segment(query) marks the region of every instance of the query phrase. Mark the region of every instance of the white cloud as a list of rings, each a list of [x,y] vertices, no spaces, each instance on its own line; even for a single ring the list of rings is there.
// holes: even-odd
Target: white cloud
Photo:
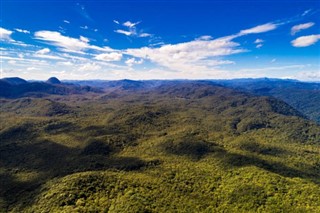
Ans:
[[[33,56],[37,58],[49,59],[54,60],[64,60],[66,59],[58,56],[51,55],[41,54],[34,54]]]
[[[0,40],[7,40],[11,41],[12,39],[11,40],[11,36],[13,32],[13,31],[8,30],[1,27],[0,28]]]
[[[9,60],[8,63],[11,64],[15,64],[18,63],[14,60]]]
[[[258,49],[262,47],[263,45],[264,44],[260,43],[256,45],[257,50]]]
[[[145,61],[143,59],[137,60],[135,58],[131,58],[125,61],[125,63],[129,66],[131,67],[132,66],[135,64],[141,64]]]
[[[316,71],[307,71],[301,72],[294,76],[293,78],[298,79],[309,81],[318,81],[319,83],[320,79],[320,71],[318,70]]]
[[[240,36],[250,34],[254,34],[266,32],[273,30],[277,28],[277,25],[272,23],[268,23],[266,24],[260,25],[255,27],[244,30],[241,30],[239,34],[238,35]]]
[[[96,56],[95,55],[95,59],[103,61],[120,61],[122,58],[122,54],[120,53],[113,52],[111,53],[106,53],[100,54]]]
[[[83,36],[80,36],[80,40],[86,43],[88,43],[90,40],[87,38]]]
[[[15,32],[16,31],[21,33],[30,34],[30,31],[21,29],[15,28]]]
[[[79,71],[96,71],[101,69],[101,66],[100,66],[95,63],[87,63],[85,64],[84,64],[79,67]]]
[[[153,34],[146,33],[142,33],[137,36],[139,37],[151,37],[152,35]]]
[[[291,29],[291,35],[294,35],[302,30],[308,29],[309,28],[313,26],[314,24],[313,22],[310,22],[306,23],[293,26]]]
[[[63,20],[64,23],[70,24],[70,21],[66,20]]]
[[[260,39],[256,39],[254,42],[256,45],[257,43],[256,48],[258,48],[258,49],[262,47],[263,45],[264,40]]]
[[[46,54],[50,52],[50,49],[49,48],[46,48],[42,49],[36,52],[35,54],[40,54],[41,55]]]
[[[123,23],[123,26],[125,26],[129,28],[133,28],[134,27],[140,23],[142,22],[138,22],[134,23],[129,21],[127,21]]]
[[[310,13],[311,11],[311,9],[307,9],[309,10],[304,11],[302,15],[303,16],[304,16]]]
[[[212,40],[214,38],[212,36],[208,35],[203,35],[205,36],[201,36],[195,40],[206,40],[204,41],[208,40]]]
[[[32,67],[28,67],[27,70],[30,71],[38,70],[40,68]]]
[[[137,31],[136,26],[137,25],[142,22],[133,22],[127,21],[122,24],[122,25],[128,28],[126,30],[120,29],[115,30],[114,32],[128,36],[144,38],[147,37],[151,37],[154,35],[147,33],[142,32],[144,31]],[[113,19],[114,23],[119,24],[119,22]]]
[[[200,71],[213,69],[210,66],[210,61],[214,61],[216,66],[218,61],[216,57],[219,57],[244,52],[245,50],[238,48],[239,44],[226,39],[216,39],[214,40],[196,40],[189,42],[182,43],[171,45],[164,45],[158,48],[153,48],[145,47],[138,49],[127,49],[124,53],[132,56],[149,60],[163,67],[167,67],[171,70],[184,72],[189,71]]]
[[[86,30],[90,28],[87,26],[80,26],[81,29],[85,29]]]
[[[68,52],[82,52],[80,51],[89,47],[88,43],[77,39],[61,35],[61,33],[60,32],[50,31],[39,31],[35,33],[35,35],[36,39],[46,41],[52,44],[61,48],[61,50]]]
[[[263,43],[265,41],[261,39],[257,39],[253,42],[256,44]]]
[[[58,65],[69,66],[73,66],[74,64],[72,62],[68,61],[66,62],[57,62]]]
[[[313,35],[303,36],[299,37],[291,42],[292,46],[297,47],[305,47],[310,46],[314,44],[320,40],[320,34],[316,34],[318,35]]]
[[[127,36],[129,36],[133,35],[133,32],[129,31],[125,31],[125,30],[118,29],[118,30],[113,31],[120,34],[123,34]]]
[[[112,51],[114,50],[109,47],[100,47],[88,44],[89,41],[90,40],[82,36],[81,35],[79,39],[69,37],[67,36],[63,36],[60,32],[50,31],[39,31],[35,33],[35,38],[39,40],[45,41],[55,46],[59,47],[62,51],[66,52],[70,52],[84,54],[83,50],[89,49],[106,52]]]

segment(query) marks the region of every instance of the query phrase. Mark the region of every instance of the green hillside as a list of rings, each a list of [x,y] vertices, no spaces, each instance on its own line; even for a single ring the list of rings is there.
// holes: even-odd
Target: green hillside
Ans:
[[[104,94],[97,93],[77,94],[65,96],[52,95],[45,98],[0,99],[0,209],[4,212],[320,212],[320,126],[305,119],[303,115],[287,104],[277,99],[268,97],[256,97],[211,83],[200,82],[167,82],[157,87],[143,90],[117,89],[106,90]]]

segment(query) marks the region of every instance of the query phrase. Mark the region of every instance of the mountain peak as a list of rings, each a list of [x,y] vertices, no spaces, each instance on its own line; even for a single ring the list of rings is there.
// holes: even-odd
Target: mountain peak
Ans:
[[[50,77],[46,82],[46,83],[55,84],[61,84],[61,82],[58,78],[54,77]]]

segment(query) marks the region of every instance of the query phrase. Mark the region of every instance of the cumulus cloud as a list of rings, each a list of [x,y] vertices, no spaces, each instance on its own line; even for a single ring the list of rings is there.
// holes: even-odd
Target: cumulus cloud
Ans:
[[[1,27],[0,28],[0,40],[12,40],[11,37],[11,36],[13,32],[13,31],[8,30]]]
[[[291,29],[291,35],[294,35],[299,32],[306,29],[310,28],[310,27],[314,26],[314,23],[313,22],[309,22],[307,23],[301,24],[293,26]]]
[[[107,62],[114,61],[120,61],[122,58],[122,54],[120,53],[113,52],[111,53],[106,53],[100,54],[96,56],[95,55],[95,59],[103,61],[109,61]]]
[[[291,42],[292,46],[297,47],[305,47],[310,46],[314,44],[320,40],[320,34],[316,34],[318,35],[311,35],[298,37],[298,38],[292,41]]]
[[[15,32],[16,31],[21,33],[30,34],[30,31],[17,28],[15,28]]]

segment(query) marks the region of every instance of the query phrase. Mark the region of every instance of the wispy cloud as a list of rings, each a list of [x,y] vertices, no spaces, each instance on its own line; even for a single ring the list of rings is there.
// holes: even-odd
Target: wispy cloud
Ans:
[[[240,53],[246,51],[240,48],[238,48],[239,44],[232,41],[221,39],[216,39],[214,40],[196,40],[189,42],[181,43],[173,45],[164,45],[158,48],[153,48],[145,47],[138,49],[128,49],[123,53],[136,57],[144,59],[149,60],[163,67],[170,68],[168,69],[177,71],[190,70],[206,70],[210,69],[210,63],[213,59],[212,58]],[[216,66],[218,60],[214,59]]]
[[[21,33],[30,34],[30,31],[17,28],[15,28],[15,32],[16,31]]]
[[[297,33],[301,31],[309,28],[313,26],[314,26],[315,23],[311,22],[309,22],[307,23],[301,24],[293,26],[291,29],[291,35],[295,35]]]
[[[40,55],[46,54],[50,52],[50,49],[48,48],[44,48],[38,51],[36,51],[36,54],[42,54]]]
[[[53,45],[59,47],[62,51],[71,52],[83,53],[81,51],[89,47],[88,43],[80,40],[81,39],[77,39],[61,35],[61,33],[60,32],[50,31],[39,31],[35,33],[35,37],[36,39],[48,42]]]
[[[87,11],[84,5],[82,5],[79,3],[77,3],[76,7],[76,11],[84,18],[92,22],[93,20]]]
[[[136,26],[142,22],[138,21],[140,22],[135,22],[127,21],[123,23],[122,22],[122,26],[126,27],[127,28],[126,30],[120,29],[114,30],[114,32],[128,36],[133,37],[139,37],[141,38],[150,37],[154,36],[152,34],[146,33],[142,31],[138,31],[136,27]],[[118,21],[114,20],[113,20],[113,22],[119,25],[121,24]]]
[[[94,50],[108,52],[108,51],[112,51],[114,50],[108,47],[100,47],[92,45],[89,44],[89,39],[85,37],[82,36],[78,39],[62,35],[60,32],[52,31],[39,31],[35,33],[35,37],[36,39],[44,41],[57,47],[62,51],[66,52],[70,52],[84,54],[83,50],[90,49]]]
[[[256,44],[263,43],[265,41],[261,39],[257,39],[253,42]]]
[[[86,25],[84,26],[80,26],[81,29],[85,29],[86,30],[90,28]]]
[[[125,26],[129,28],[133,28],[141,22],[132,23],[134,22],[127,21],[123,23],[123,26]]]
[[[240,36],[244,35],[253,34],[262,33],[274,30],[277,28],[277,24],[272,23],[269,23],[261,25],[255,27],[244,30],[241,30],[238,35]]]
[[[302,16],[306,16],[308,14],[313,10],[311,9],[307,9],[309,10],[304,11],[302,15]]]
[[[193,41],[182,43],[164,45],[158,48],[145,47],[137,49],[128,49],[123,53],[147,60],[174,71],[180,71],[184,70],[195,71],[209,71],[221,65],[234,64],[234,62],[229,60],[223,60],[223,57],[248,51],[240,47],[239,43],[233,41],[233,39],[251,34],[256,34],[268,32],[276,29],[278,24],[268,23],[267,24],[259,25],[255,27],[243,30],[238,33],[231,35],[215,39],[208,35],[199,37]],[[263,39],[258,39],[253,43],[256,43],[258,48],[262,47]]]
[[[70,24],[70,21],[66,20],[63,20],[64,23]]]
[[[291,42],[292,46],[297,47],[305,47],[310,46],[316,43],[320,40],[320,34],[316,34],[318,35],[313,35],[303,36],[299,37]]]
[[[90,40],[87,38],[83,36],[80,36],[80,40],[86,43],[88,43]]]
[[[153,34],[145,33],[140,33],[142,34],[138,34],[138,37],[144,38],[145,37],[151,37],[152,35]]]
[[[100,54],[96,56],[95,55],[95,59],[103,61],[108,61],[106,62],[115,61],[120,61],[122,58],[122,54],[120,53],[113,52],[111,53],[106,53]]]
[[[125,30],[118,29],[118,30],[113,31],[120,34],[123,34],[127,36],[129,36],[133,35],[133,32],[129,31],[125,31]]]
[[[253,42],[256,44],[256,48],[258,48],[258,49],[262,47],[264,42],[265,41],[261,39],[257,39]]]

